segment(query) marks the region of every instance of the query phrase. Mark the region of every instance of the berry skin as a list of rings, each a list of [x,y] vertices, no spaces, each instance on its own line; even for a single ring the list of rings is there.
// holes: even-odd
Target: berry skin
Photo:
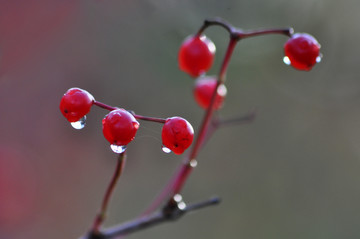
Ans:
[[[105,117],[102,121],[103,129],[103,134],[105,138],[109,141],[111,145],[124,146],[131,142],[135,137],[137,131],[140,125],[133,115],[124,109],[117,109],[112,111],[108,114]]]
[[[194,136],[194,132],[193,128],[189,122],[182,118],[177,116],[175,117],[168,118],[163,126],[162,131],[162,141],[164,146],[172,151],[178,155],[183,153],[191,144]]]
[[[320,58],[320,45],[314,37],[306,33],[296,33],[285,43],[284,48],[285,54],[289,60],[291,65],[295,68],[299,70],[304,70],[309,71],[316,63],[319,56]]]
[[[194,90],[193,91],[194,97],[199,106],[205,109],[207,109],[211,103],[211,99],[217,84],[217,78],[212,76],[205,76],[207,77],[202,77],[198,78],[195,82]],[[222,107],[227,91],[225,85],[220,85],[218,88],[216,98],[214,103],[214,107],[216,110]]]
[[[61,99],[60,104],[60,111],[69,122],[77,122],[87,114],[88,114],[94,101],[94,97],[88,92],[79,88],[70,88],[63,96]]]
[[[193,77],[197,77],[202,74],[203,74],[210,69],[213,63],[215,54],[216,48],[213,42],[204,35],[201,36],[195,35],[189,37],[185,39],[180,48],[178,56],[178,60],[180,69],[185,72],[189,74]]]

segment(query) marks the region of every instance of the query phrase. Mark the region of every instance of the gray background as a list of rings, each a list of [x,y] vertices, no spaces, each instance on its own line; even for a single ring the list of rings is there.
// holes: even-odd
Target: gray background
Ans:
[[[359,238],[360,234],[360,143],[359,22],[359,1],[310,0],[194,1],[157,0],[143,1],[134,0],[32,1],[0,1],[0,239],[45,238],[58,239],[78,237],[88,229],[100,204],[103,193],[115,166],[115,158],[101,132],[101,120],[107,111],[94,107],[88,116],[87,127],[81,131],[73,130],[57,108],[61,97],[68,88],[76,86],[89,90],[95,98],[108,104],[133,110],[140,114],[161,117],[179,115],[186,118],[197,128],[203,112],[192,100],[192,79],[177,68],[177,50],[184,38],[197,30],[205,18],[219,16],[244,29],[252,29],[293,26],[296,32],[307,32],[315,36],[322,45],[323,61],[310,72],[300,72],[282,63],[284,37],[277,35],[244,40],[239,43],[230,64],[227,78],[228,98],[220,115],[227,117],[241,115],[256,107],[258,111],[257,119],[253,124],[219,130],[199,155],[199,164],[187,183],[183,195],[188,202],[201,200],[217,194],[223,199],[221,205],[190,214],[175,223],[164,224],[132,235],[127,238],[179,238],[318,239]],[[107,226],[131,219],[142,212],[170,177],[181,161],[181,157],[161,152],[161,125],[141,121],[141,127],[134,142],[128,146],[128,161],[112,202]],[[205,32],[217,45],[216,61],[209,74],[216,74],[228,40],[226,31],[215,26]]]

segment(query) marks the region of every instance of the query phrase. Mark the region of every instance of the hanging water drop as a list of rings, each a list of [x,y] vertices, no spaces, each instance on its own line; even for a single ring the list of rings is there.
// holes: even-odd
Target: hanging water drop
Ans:
[[[76,129],[79,130],[84,128],[86,124],[86,116],[82,117],[79,121],[73,122],[71,122],[71,126]]]
[[[115,153],[119,154],[125,152],[126,148],[126,145],[117,145],[113,144],[111,145],[110,146],[112,151]]]
[[[285,56],[283,59],[283,62],[287,65],[291,65],[291,61],[290,61],[289,57]]]
[[[165,153],[171,153],[172,152],[171,149],[168,148],[164,146],[162,146],[162,151]]]
[[[319,63],[321,62],[323,56],[321,55],[323,54],[318,54],[320,55],[316,58],[316,62]]]

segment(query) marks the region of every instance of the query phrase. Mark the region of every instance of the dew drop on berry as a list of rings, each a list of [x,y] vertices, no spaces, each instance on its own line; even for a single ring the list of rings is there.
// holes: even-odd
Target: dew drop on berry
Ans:
[[[289,57],[285,56],[283,59],[283,62],[287,65],[291,65],[291,61],[290,61]]]
[[[71,122],[71,126],[75,129],[79,130],[84,128],[86,124],[86,116],[82,117],[79,121],[73,122]]]
[[[165,153],[171,153],[172,152],[171,149],[168,148],[164,146],[162,146],[162,151]]]
[[[321,55],[323,54],[318,54],[320,55],[316,58],[316,62],[319,63],[321,62],[323,56]]]
[[[126,145],[119,145],[111,144],[110,147],[113,152],[119,154],[125,152],[126,148]]]

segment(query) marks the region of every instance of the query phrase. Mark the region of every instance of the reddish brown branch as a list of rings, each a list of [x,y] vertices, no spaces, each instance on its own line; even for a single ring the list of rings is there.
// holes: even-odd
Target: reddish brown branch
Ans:
[[[129,111],[136,119],[141,120],[150,121],[160,123],[165,123],[166,119],[153,117],[144,116],[135,114],[133,111]],[[108,105],[98,101],[94,101],[94,105],[98,106],[99,107],[110,111],[118,109],[118,108]]]
[[[93,234],[95,234],[99,233],[101,227],[106,217],[107,209],[112,195],[115,188],[117,182],[122,172],[125,164],[126,156],[124,151],[123,153],[119,154],[115,171],[108,187],[105,193],[100,210],[95,219],[91,230]]]
[[[243,30],[235,27],[233,25],[226,21],[220,18],[215,18],[211,19],[206,19],[204,22],[203,26],[199,29],[198,34],[201,35],[208,27],[216,25],[220,26],[227,30],[232,38],[236,38],[239,40],[245,38],[258,36],[262,35],[273,34],[280,34],[285,35],[290,37],[293,33],[294,32],[293,28],[283,28],[265,29],[246,31]]]

